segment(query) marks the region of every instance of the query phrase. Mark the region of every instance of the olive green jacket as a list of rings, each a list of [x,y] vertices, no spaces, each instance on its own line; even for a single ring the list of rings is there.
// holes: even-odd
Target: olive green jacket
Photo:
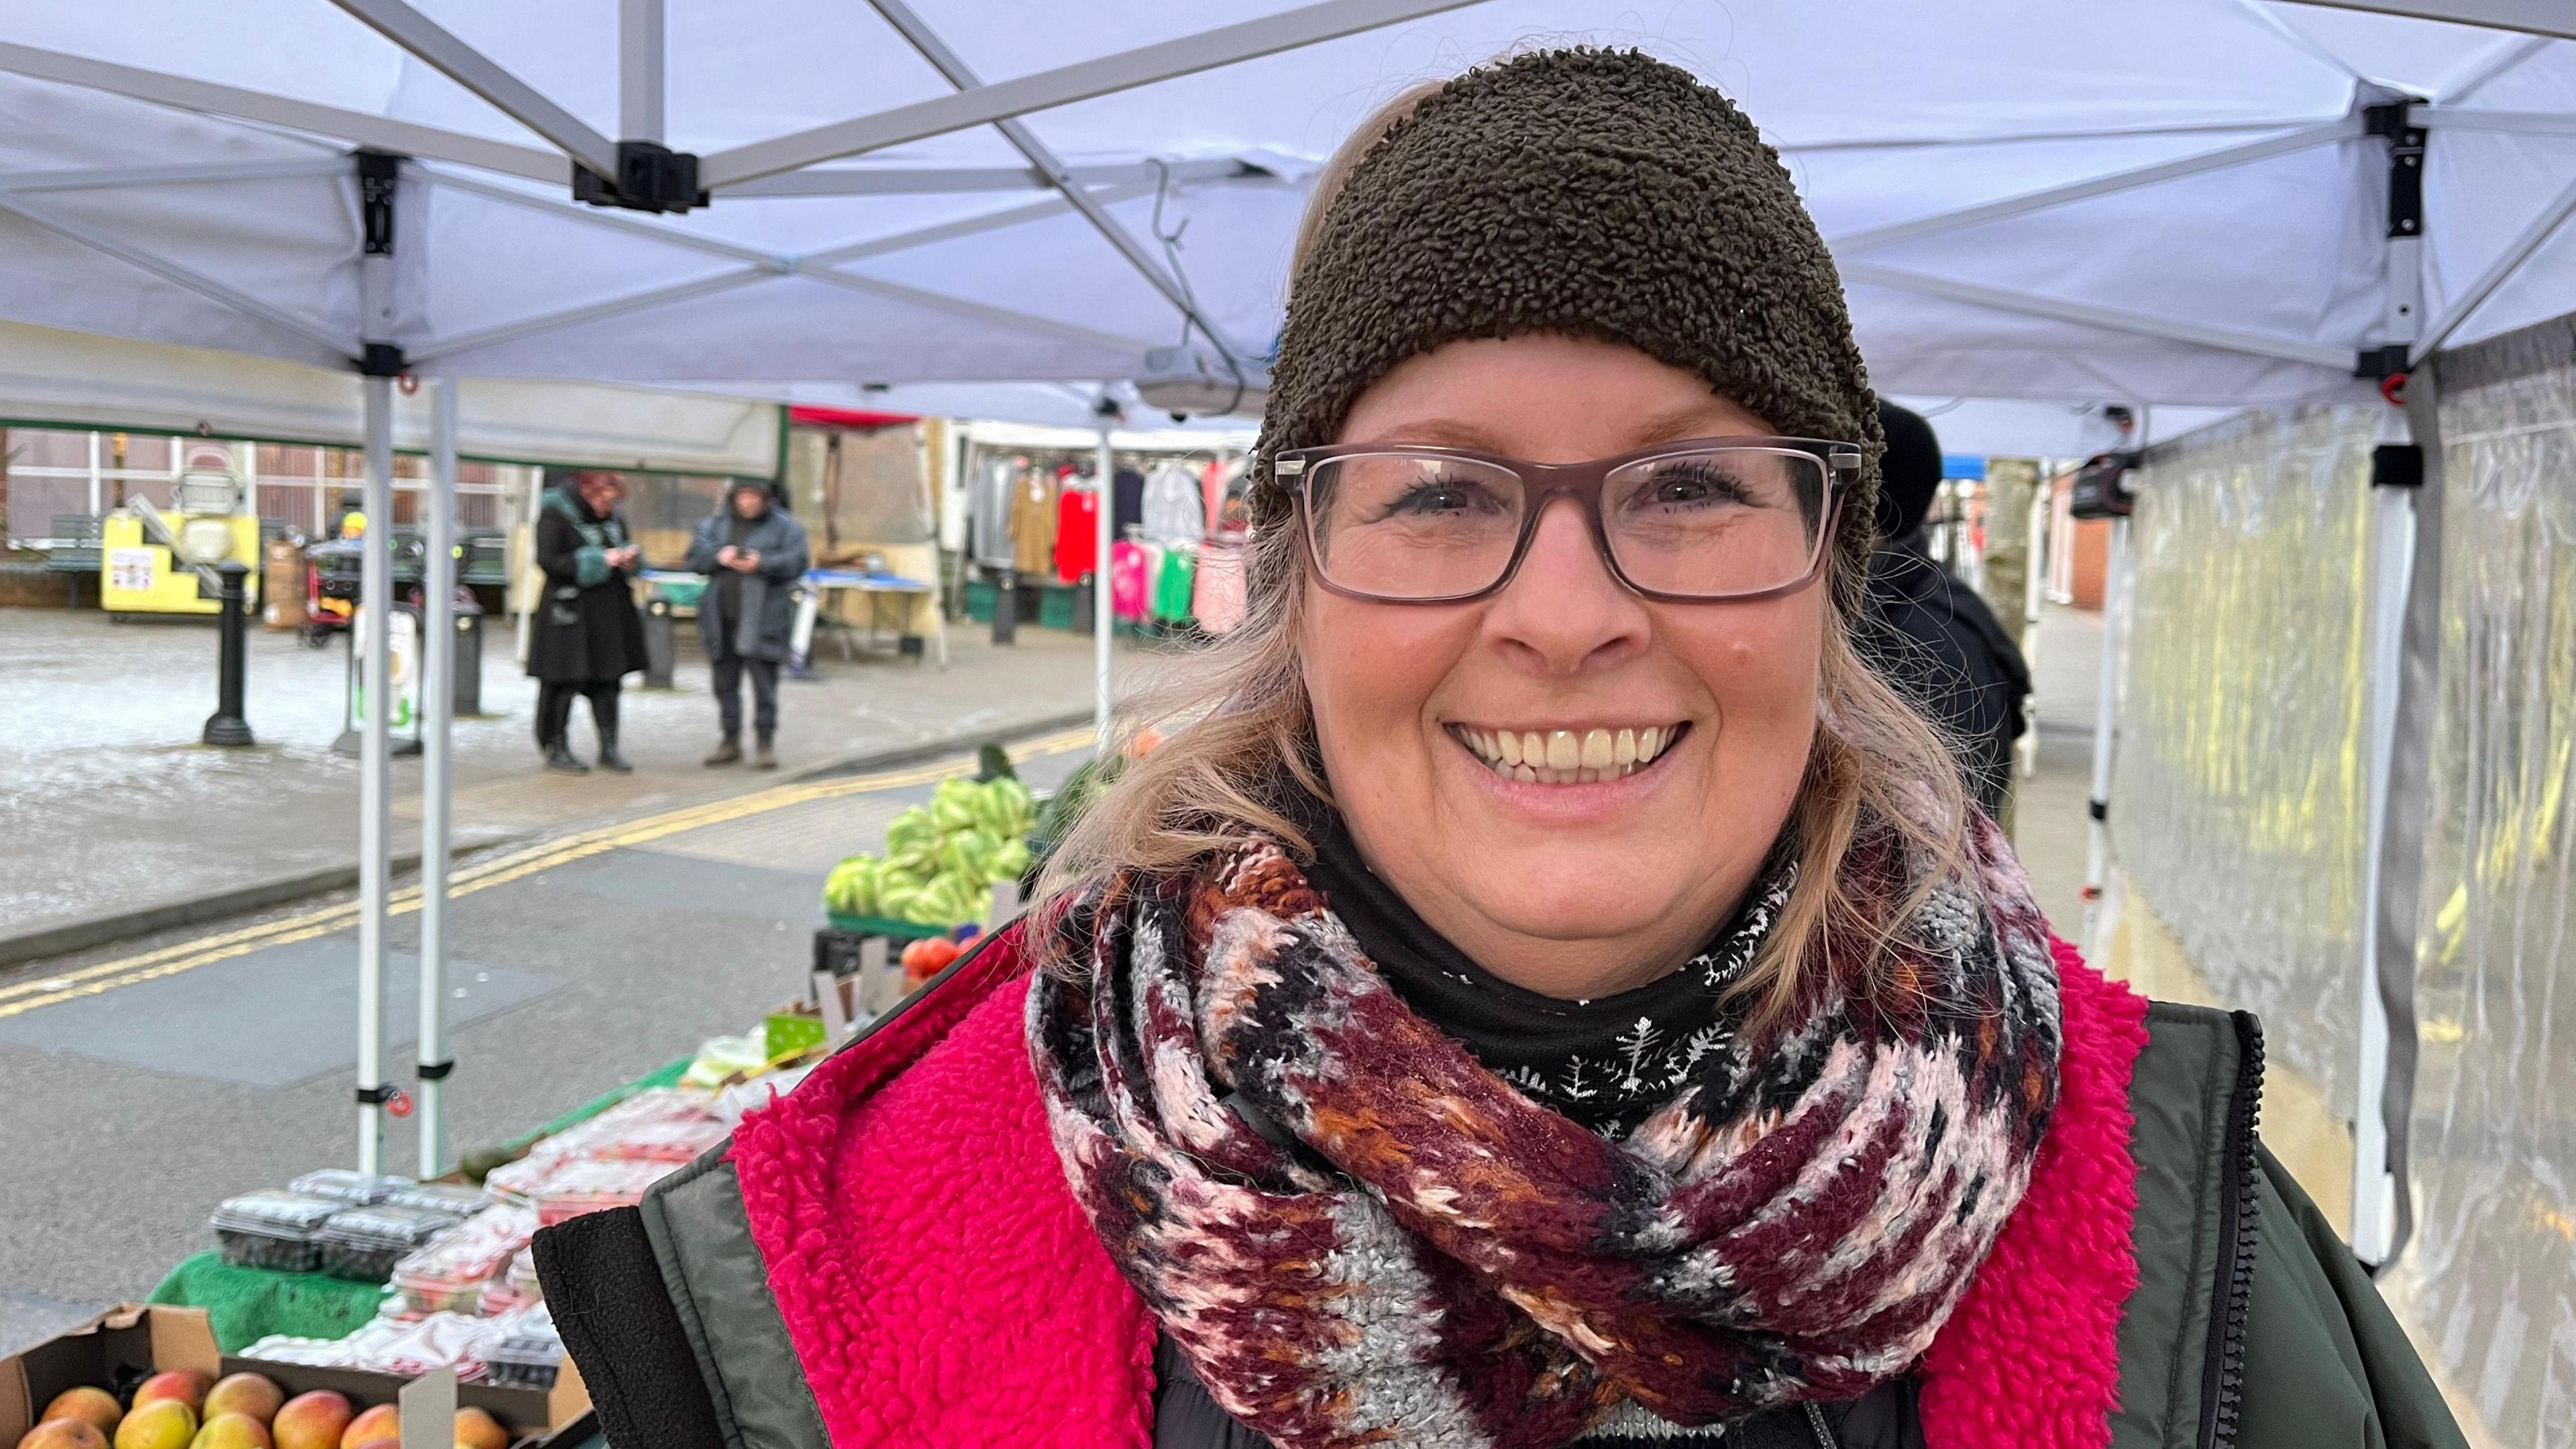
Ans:
[[[2361,1265],[2303,1191],[2255,1136],[2264,1064],[2260,1031],[2252,1016],[2158,1002],[2148,1008],[2149,1044],[2137,1059],[2131,1083],[2138,1204],[2133,1236],[2140,1280],[2125,1306],[2119,1331],[2121,1403],[2112,1418],[2112,1449],[2186,1449],[2230,1445],[2261,1449],[2465,1449],[2465,1440],[2417,1354]]]

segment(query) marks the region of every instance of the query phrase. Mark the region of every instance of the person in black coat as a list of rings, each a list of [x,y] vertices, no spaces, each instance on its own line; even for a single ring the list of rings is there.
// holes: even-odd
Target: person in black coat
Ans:
[[[538,608],[527,671],[540,682],[535,735],[549,770],[584,774],[591,768],[570,752],[568,734],[573,699],[587,696],[600,742],[598,766],[622,774],[633,769],[618,749],[618,700],[623,675],[646,668],[643,632],[629,583],[643,564],[618,508],[623,484],[613,472],[581,472],[545,493],[535,534],[536,561],[547,582]]]
[[[2032,684],[2022,653],[1981,597],[1928,554],[1921,527],[1943,476],[1941,447],[1927,419],[1884,400],[1878,405],[1887,443],[1877,504],[1879,540],[1865,580],[1869,609],[1858,641],[1865,658],[1940,730],[1959,761],[1970,796],[1989,816],[2000,816],[2008,792],[2012,746],[2025,731],[2023,704]]]

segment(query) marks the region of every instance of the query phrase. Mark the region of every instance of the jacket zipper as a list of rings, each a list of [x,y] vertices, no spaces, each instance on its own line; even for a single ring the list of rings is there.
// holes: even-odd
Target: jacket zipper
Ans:
[[[2256,1259],[2259,1171],[2257,1131],[2264,1064],[2264,1046],[2260,1023],[2250,1012],[2231,1012],[2240,1041],[2240,1059],[2226,1127],[2220,1196],[2220,1244],[2207,1355],[2205,1359],[2198,1443],[2199,1449],[2233,1449],[2239,1420],[2247,1325]]]

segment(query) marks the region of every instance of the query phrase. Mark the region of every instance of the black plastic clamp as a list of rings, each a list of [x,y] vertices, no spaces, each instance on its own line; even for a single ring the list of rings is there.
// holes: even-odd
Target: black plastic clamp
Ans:
[[[2423,235],[2423,180],[2428,131],[2424,126],[2411,123],[2412,106],[2422,103],[2412,97],[2363,108],[2365,133],[2388,140],[2390,165],[2386,233],[2391,238],[2416,237]]]
[[[2404,343],[2391,343],[2358,351],[2353,376],[2383,380],[2393,377],[2402,377],[2411,371],[2410,346]]]
[[[387,1083],[369,1087],[360,1087],[355,1090],[355,1098],[361,1106],[378,1106],[386,1104],[399,1095],[398,1091]]]
[[[658,143],[638,141],[616,142],[616,176],[611,179],[584,165],[576,165],[573,180],[574,199],[591,205],[663,213],[681,213],[709,204],[710,197],[698,185],[699,157],[693,153],[674,151]]]
[[[455,1066],[454,1059],[420,1063],[417,1068],[417,1077],[423,1081],[442,1081],[451,1074]]]

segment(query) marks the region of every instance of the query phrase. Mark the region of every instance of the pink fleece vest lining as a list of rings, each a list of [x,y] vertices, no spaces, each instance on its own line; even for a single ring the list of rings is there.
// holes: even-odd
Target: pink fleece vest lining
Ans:
[[[824,1063],[795,1093],[746,1119],[730,1151],[772,1290],[834,1446],[916,1445],[1152,1449],[1155,1323],[1079,1213],[1049,1139],[1023,1041],[1026,972],[1007,936],[880,1033]],[[2145,1000],[2093,971],[2059,942],[2066,1042],[2059,1103],[2024,1202],[1922,1365],[1922,1413],[1929,1449],[2102,1449],[2117,1391],[2117,1323],[2137,1276],[2130,1236],[2136,1202],[2128,1082],[2144,1037]]]

